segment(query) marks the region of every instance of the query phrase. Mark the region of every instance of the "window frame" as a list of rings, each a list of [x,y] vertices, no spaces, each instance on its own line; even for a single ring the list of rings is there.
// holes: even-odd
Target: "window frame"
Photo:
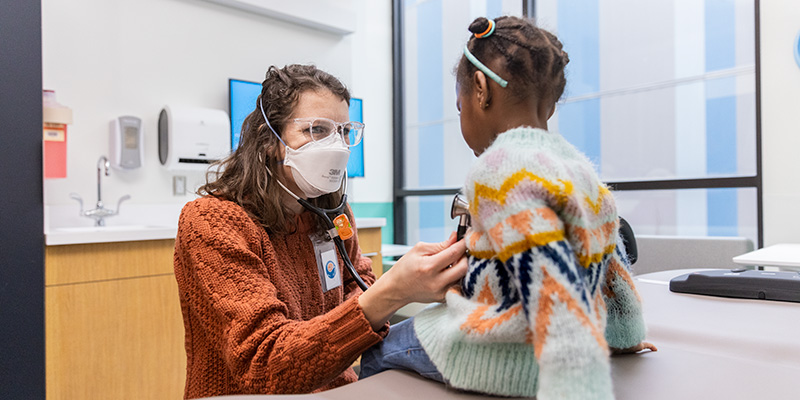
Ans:
[[[392,0],[393,112],[393,173],[394,235],[395,243],[405,243],[407,236],[407,212],[405,200],[409,197],[456,195],[461,188],[415,189],[404,188],[405,178],[405,122],[404,103],[405,99],[404,82],[404,64],[403,34],[404,15],[403,0]],[[686,179],[645,180],[629,181],[610,181],[605,183],[614,191],[673,190],[694,189],[739,188],[756,188],[757,238],[757,248],[763,247],[763,181],[761,145],[761,106],[760,13],[760,0],[753,0],[755,24],[754,48],[755,54],[755,102],[756,114],[755,118],[756,136],[756,176],[748,176]],[[534,17],[535,0],[522,0],[523,16]]]

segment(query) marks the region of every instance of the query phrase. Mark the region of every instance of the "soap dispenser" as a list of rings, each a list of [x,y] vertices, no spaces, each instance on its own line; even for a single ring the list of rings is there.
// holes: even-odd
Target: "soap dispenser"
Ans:
[[[134,116],[121,116],[111,121],[109,142],[110,146],[110,163],[113,168],[118,169],[135,169],[141,167],[143,159],[143,135],[142,120]]]

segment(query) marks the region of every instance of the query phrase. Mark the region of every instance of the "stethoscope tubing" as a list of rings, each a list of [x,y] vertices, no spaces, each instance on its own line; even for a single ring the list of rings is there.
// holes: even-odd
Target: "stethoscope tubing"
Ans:
[[[347,195],[343,193],[340,205],[332,209],[323,209],[313,205],[304,199],[298,197],[297,201],[305,208],[320,217],[324,222],[329,231],[336,228],[329,216],[329,214],[343,214],[346,205]],[[369,287],[363,280],[356,270],[348,255],[342,239],[337,235],[332,235],[335,244],[344,262],[346,268],[351,274],[360,288],[365,292]]]
[[[306,200],[296,195],[277,179],[274,180],[279,186],[296,199],[301,206],[317,215],[325,222],[326,228],[329,232],[335,232],[335,226],[330,218],[327,214],[343,214],[346,206],[347,195],[343,194],[339,205],[332,209],[323,209],[315,206]],[[359,287],[364,291],[369,288],[357,272],[345,249],[343,240],[336,234],[331,234],[335,244],[342,258],[347,269],[355,279]],[[267,173],[272,177],[272,173],[269,168],[266,168]],[[346,189],[346,175],[342,186]]]

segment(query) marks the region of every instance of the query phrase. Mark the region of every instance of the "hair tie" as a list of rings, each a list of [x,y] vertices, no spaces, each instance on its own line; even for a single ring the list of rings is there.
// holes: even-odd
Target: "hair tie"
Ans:
[[[496,25],[494,21],[490,19],[489,22],[489,27],[483,32],[479,34],[474,34],[475,37],[479,39],[482,38],[488,37],[494,33]]]

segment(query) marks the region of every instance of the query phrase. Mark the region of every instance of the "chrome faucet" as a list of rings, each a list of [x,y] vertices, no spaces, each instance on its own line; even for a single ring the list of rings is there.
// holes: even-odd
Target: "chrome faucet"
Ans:
[[[126,195],[120,198],[118,201],[116,210],[105,208],[101,196],[101,179],[103,175],[108,176],[109,174],[109,162],[106,156],[102,156],[98,159],[97,166],[97,200],[96,207],[93,209],[84,211],[82,198],[77,193],[71,193],[69,197],[79,202],[80,206],[80,211],[78,215],[95,219],[95,226],[105,226],[105,222],[104,218],[116,215],[119,213],[120,206],[123,201],[130,199],[130,195]]]

